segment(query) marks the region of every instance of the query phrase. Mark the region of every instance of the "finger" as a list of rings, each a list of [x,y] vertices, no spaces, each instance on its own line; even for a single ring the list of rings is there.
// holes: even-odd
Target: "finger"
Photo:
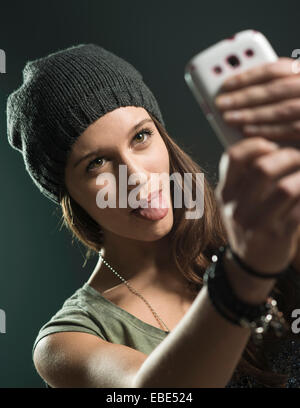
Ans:
[[[271,193],[257,206],[252,208],[251,214],[249,213],[246,218],[242,219],[238,218],[246,228],[264,228],[273,229],[274,233],[291,228],[291,224],[294,219],[293,216],[290,212],[300,199],[300,169],[292,174],[282,178],[273,189]]]
[[[256,214],[252,212],[264,205],[266,198],[274,189],[277,181],[300,170],[300,151],[292,148],[283,148],[260,157],[253,161],[245,176],[236,187],[236,194],[235,199],[238,203],[235,214],[236,220],[243,221],[252,216],[256,217]],[[255,202],[255,209],[253,206]]]
[[[279,122],[285,122],[294,120],[299,119],[300,111],[300,98],[294,98],[267,105],[257,107],[242,109],[235,111],[227,111],[223,113],[223,119],[229,124],[241,125],[252,124],[274,123]]]
[[[293,203],[290,208],[287,209],[286,214],[282,214],[281,220],[286,220],[286,221],[282,226],[281,224],[281,229],[286,233],[290,234],[297,231],[299,229],[300,221],[300,199],[299,199]]]
[[[260,137],[253,137],[255,138],[244,139],[235,143],[224,152],[219,163],[219,182],[215,191],[216,197],[219,200],[227,202],[233,199],[236,192],[236,188],[239,182],[242,178],[246,170],[249,163],[254,159],[260,156],[271,152],[279,148],[277,144]]]
[[[300,120],[296,120],[288,123],[264,124],[246,125],[242,127],[242,131],[245,137],[256,137],[260,136],[276,142],[282,145],[288,145],[296,147],[299,147],[300,139]],[[290,143],[292,142],[299,142],[297,143]]]
[[[240,88],[247,86],[261,83],[289,75],[297,75],[295,70],[293,68],[293,64],[296,60],[286,57],[282,57],[274,62],[268,62],[247,70],[231,77],[223,83],[220,89],[221,92],[225,91],[224,92]]]
[[[218,109],[222,111],[230,109],[239,109],[267,103],[274,102],[285,99],[298,97],[300,94],[300,76],[291,76],[269,81],[263,85],[256,85],[248,86],[240,90],[223,93],[215,98],[215,103]]]

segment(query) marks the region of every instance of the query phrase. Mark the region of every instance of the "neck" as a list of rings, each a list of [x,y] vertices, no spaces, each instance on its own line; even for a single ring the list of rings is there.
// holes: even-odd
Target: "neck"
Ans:
[[[168,287],[171,283],[176,284],[178,281],[181,285],[186,281],[176,266],[172,256],[171,250],[170,237],[167,235],[161,239],[153,242],[138,241],[132,240],[117,236],[109,236],[109,240],[106,237],[104,249],[102,253],[104,260],[117,272],[126,280],[138,283],[138,287],[142,287],[152,285],[155,281],[155,286],[163,288]],[[94,279],[111,282],[116,284],[120,283],[120,279],[105,265],[99,256],[99,260],[92,275]]]

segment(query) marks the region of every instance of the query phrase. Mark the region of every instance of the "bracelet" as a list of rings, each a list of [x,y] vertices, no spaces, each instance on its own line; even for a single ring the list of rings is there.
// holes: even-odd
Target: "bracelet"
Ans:
[[[227,274],[223,266],[223,256],[225,255],[226,247],[220,247],[217,255],[218,261],[211,264],[210,271],[210,277],[215,279],[214,282],[214,291],[221,294],[222,302],[227,309],[231,310],[234,314],[247,316],[249,319],[253,318],[253,319],[265,313],[266,311],[264,304],[260,305],[256,305],[247,303],[240,299],[235,293],[228,279]]]
[[[277,278],[282,276],[286,274],[286,273],[291,267],[292,266],[288,266],[287,268],[280,272],[271,274],[258,272],[247,265],[245,263],[238,255],[234,252],[229,244],[227,244],[224,248],[228,249],[234,260],[240,267],[240,268],[251,275],[264,279],[268,279]]]
[[[252,337],[255,344],[260,344],[263,338],[263,334],[271,327],[273,328],[277,337],[281,337],[288,327],[282,313],[278,310],[276,300],[269,296],[265,303],[259,305],[255,305],[247,303],[238,298],[234,292],[227,277],[226,271],[223,267],[222,260],[227,246],[219,248],[218,252],[217,261],[215,261],[207,268],[203,277],[204,285],[207,285],[209,297],[216,310],[226,319],[232,323],[241,327],[250,328]]]

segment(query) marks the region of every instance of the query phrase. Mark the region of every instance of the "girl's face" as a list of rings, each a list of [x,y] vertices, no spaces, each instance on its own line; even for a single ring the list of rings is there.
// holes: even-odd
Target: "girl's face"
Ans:
[[[151,173],[165,174],[169,175],[169,155],[165,143],[150,116],[144,108],[129,106],[119,108],[107,113],[87,128],[80,136],[73,145],[66,165],[65,180],[66,186],[71,197],[99,224],[105,235],[112,233],[120,236],[142,241],[154,241],[163,237],[171,230],[173,223],[173,211],[171,203],[169,179],[162,183],[161,179],[156,179],[156,185],[151,179]],[[134,173],[142,173],[144,178],[140,179],[139,194],[132,192],[137,201],[148,197],[149,193],[163,188],[162,193],[168,207],[167,215],[163,218],[153,221],[135,216],[132,211],[128,197],[131,190],[137,191],[138,182],[134,181],[134,185],[128,185],[128,178]],[[125,208],[119,207],[120,184],[123,180],[119,180],[119,164],[127,171],[127,177],[122,187],[125,196]],[[104,188],[106,193],[103,198],[107,201],[115,197],[115,207],[109,206],[105,208],[99,208],[99,197],[103,196],[100,191]],[[104,176],[104,173],[109,173],[115,181],[115,183],[110,179],[97,184],[96,180]]]

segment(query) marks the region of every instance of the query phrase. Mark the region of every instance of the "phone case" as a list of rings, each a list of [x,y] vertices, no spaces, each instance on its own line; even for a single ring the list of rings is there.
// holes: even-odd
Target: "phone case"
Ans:
[[[229,77],[264,63],[277,61],[278,57],[270,44],[264,35],[258,31],[249,29],[237,33],[231,37],[223,40],[208,48],[196,55],[186,64],[184,76],[186,82],[203,111],[223,146],[226,148],[243,137],[242,132],[227,125],[223,119],[221,114],[214,104],[214,100],[219,90],[222,83]]]

